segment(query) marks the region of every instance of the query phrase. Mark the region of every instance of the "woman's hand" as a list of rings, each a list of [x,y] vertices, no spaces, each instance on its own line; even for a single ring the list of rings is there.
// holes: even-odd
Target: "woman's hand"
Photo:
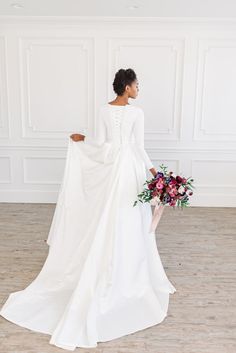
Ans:
[[[156,169],[155,168],[152,168],[148,170],[153,174],[153,177],[155,177],[157,173]]]
[[[79,134],[73,134],[71,135],[70,136],[70,137],[73,141],[77,142],[78,141],[83,141],[85,137],[85,135]]]

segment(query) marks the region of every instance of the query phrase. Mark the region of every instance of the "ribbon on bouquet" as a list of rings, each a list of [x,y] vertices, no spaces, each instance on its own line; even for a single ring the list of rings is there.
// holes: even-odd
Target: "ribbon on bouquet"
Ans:
[[[154,210],[153,214],[150,228],[149,233],[151,233],[155,232],[157,226],[160,220],[165,207],[165,205],[161,204],[156,204]]]

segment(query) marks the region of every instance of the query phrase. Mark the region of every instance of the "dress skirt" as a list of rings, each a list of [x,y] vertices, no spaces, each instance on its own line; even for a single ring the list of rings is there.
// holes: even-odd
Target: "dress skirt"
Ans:
[[[133,205],[147,177],[145,167],[135,149],[135,145],[129,142],[118,145],[107,142],[101,146],[94,146],[86,144],[81,141],[75,142],[69,138],[63,180],[59,191],[58,198],[47,240],[49,247],[48,255],[39,274],[25,289],[11,293],[2,308],[0,314],[8,320],[25,328],[50,335],[50,344],[72,351],[77,347],[96,347],[98,342],[105,342],[146,328],[160,323],[167,315],[170,294],[177,290],[167,278],[158,252],[154,233],[149,233],[152,216],[151,207],[148,203]]]

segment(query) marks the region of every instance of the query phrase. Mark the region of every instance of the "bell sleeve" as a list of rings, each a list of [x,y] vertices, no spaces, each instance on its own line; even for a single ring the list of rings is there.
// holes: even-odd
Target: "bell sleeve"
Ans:
[[[134,124],[133,133],[137,150],[147,169],[149,169],[154,168],[154,166],[146,151],[144,147],[144,113],[142,109],[140,107],[137,116]]]
[[[101,146],[105,143],[107,134],[106,133],[106,125],[104,120],[102,106],[99,111],[98,116],[96,120],[96,126],[95,130],[96,130],[95,136],[92,135],[91,132],[87,131],[84,140],[83,140],[85,144],[87,144],[97,146]]]

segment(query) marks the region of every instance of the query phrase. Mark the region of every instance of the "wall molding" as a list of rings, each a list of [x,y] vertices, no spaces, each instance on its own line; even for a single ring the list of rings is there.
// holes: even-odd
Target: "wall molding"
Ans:
[[[113,26],[122,23],[127,23],[149,25],[158,24],[181,25],[200,25],[200,26],[204,25],[211,26],[215,25],[219,26],[232,25],[236,26],[236,17],[189,17],[165,17],[151,16],[147,17],[135,16],[137,17],[131,16],[124,17],[114,16],[6,16],[2,15],[4,16],[0,16],[0,24],[7,25],[7,24],[12,25],[20,24],[25,25],[37,26],[41,24],[50,26],[54,26],[57,24],[74,26],[82,24],[87,26],[102,24],[100,25],[109,24],[109,28],[112,24]]]
[[[166,152],[169,153],[205,153],[216,153],[217,155],[220,153],[227,154],[231,154],[235,155],[236,153],[236,148],[232,149],[212,148],[204,148],[174,147],[146,147],[145,149],[148,151],[153,152],[160,151],[164,153]],[[34,151],[65,151],[67,150],[67,146],[57,145],[52,146],[48,145],[42,145],[38,146],[32,145],[0,145],[0,151],[12,151],[10,150],[15,151],[16,150],[21,151],[25,150]]]
[[[12,184],[13,180],[12,167],[12,160],[11,156],[7,155],[0,155],[0,160],[3,159],[7,159],[9,162],[9,179],[5,180],[1,181],[3,180],[0,180],[0,184]]]
[[[0,137],[3,138],[10,138],[9,117],[9,97],[8,72],[9,72],[7,56],[7,40],[6,36],[1,35],[0,38]]]
[[[29,160],[41,159],[44,160],[50,160],[59,159],[65,161],[66,158],[64,157],[65,158],[58,156],[46,156],[38,155],[36,156],[23,156],[23,182],[24,184],[28,184],[47,185],[55,185],[59,186],[61,183],[61,181],[59,180],[53,181],[29,180],[27,177],[27,170],[26,161]]]
[[[230,132],[224,133],[220,132],[209,132],[204,126],[204,99],[206,80],[206,70],[207,56],[211,49],[230,49],[234,48],[236,51],[236,38],[230,38],[226,37],[224,38],[208,38],[202,39],[198,38],[197,69],[197,73],[195,93],[196,97],[195,102],[194,129],[193,134],[193,141],[218,141],[223,142],[236,141],[236,132]]]
[[[53,132],[49,130],[40,130],[36,128],[31,112],[30,107],[31,88],[29,83],[30,81],[30,57],[33,47],[69,47],[79,47],[83,51],[87,57],[87,64],[88,66],[86,83],[88,83],[87,102],[87,109],[88,113],[87,120],[87,124],[84,128],[88,128],[91,124],[91,117],[94,112],[92,103],[94,98],[89,99],[93,86],[90,71],[93,72],[94,64],[94,43],[95,39],[92,37],[76,36],[78,37],[66,36],[67,37],[59,36],[42,36],[33,35],[29,36],[18,36],[18,46],[20,62],[20,84],[21,114],[22,134],[22,138],[35,138],[54,139],[63,138],[66,133],[72,132],[68,130],[53,130]]]

